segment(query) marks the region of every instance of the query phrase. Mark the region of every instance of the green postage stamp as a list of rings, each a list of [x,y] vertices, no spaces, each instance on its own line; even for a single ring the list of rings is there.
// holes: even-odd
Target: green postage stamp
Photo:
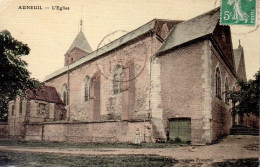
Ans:
[[[256,25],[256,0],[222,0],[221,9],[221,15],[220,24],[223,25],[247,25],[252,26]]]

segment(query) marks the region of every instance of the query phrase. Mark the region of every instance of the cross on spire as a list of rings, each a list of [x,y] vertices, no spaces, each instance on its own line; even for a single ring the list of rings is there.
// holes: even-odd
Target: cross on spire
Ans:
[[[81,14],[80,27],[80,32],[82,32],[82,26],[83,22],[82,17],[82,5],[81,8]]]
[[[81,17],[80,24],[80,31],[82,31],[82,25],[83,21]]]
[[[238,45],[239,49],[241,47],[240,38],[239,40],[239,47]]]

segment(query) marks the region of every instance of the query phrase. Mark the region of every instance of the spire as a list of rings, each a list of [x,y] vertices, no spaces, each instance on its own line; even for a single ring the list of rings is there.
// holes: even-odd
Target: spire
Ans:
[[[72,49],[77,48],[82,50],[86,52],[87,53],[91,53],[92,51],[92,50],[88,42],[85,37],[84,33],[81,31],[80,31],[74,40],[69,49],[67,52],[70,52]]]
[[[241,48],[240,38],[239,40],[239,44],[238,48]]]

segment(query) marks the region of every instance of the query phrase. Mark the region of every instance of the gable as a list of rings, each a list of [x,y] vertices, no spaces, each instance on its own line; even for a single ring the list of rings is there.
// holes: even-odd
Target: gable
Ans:
[[[213,33],[213,37],[216,41],[218,46],[224,55],[226,59],[233,69],[235,70],[234,60],[233,51],[231,35],[230,27],[228,26],[220,26],[218,23]]]
[[[157,55],[172,49],[189,42],[206,36],[212,34],[216,26],[219,21],[220,15],[220,9],[219,7],[217,8],[212,10],[208,12],[198,16],[192,19],[185,21],[174,26],[173,26],[172,30],[166,39],[164,44],[161,47],[156,54]]]

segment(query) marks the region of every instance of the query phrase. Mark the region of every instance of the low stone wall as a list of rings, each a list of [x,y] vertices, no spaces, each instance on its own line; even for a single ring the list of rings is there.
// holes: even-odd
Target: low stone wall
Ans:
[[[137,127],[141,133],[141,141],[152,142],[151,131],[152,131],[150,122],[140,122],[118,121],[110,121],[108,122],[51,122],[39,124],[35,124],[31,123],[26,125],[26,131],[25,140],[50,141],[54,141],[63,142],[61,141],[82,143],[87,142],[126,142],[135,143],[136,134],[135,134]]]
[[[0,122],[0,139],[7,139],[8,137],[8,122]]]

